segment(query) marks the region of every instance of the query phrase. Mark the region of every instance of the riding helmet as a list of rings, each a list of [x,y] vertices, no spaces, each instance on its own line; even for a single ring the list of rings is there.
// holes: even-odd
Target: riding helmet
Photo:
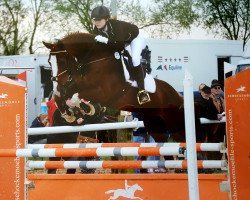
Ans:
[[[97,6],[99,7],[95,7],[92,11],[91,15],[91,19],[96,20],[105,19],[110,18],[110,12],[108,8],[104,6]]]

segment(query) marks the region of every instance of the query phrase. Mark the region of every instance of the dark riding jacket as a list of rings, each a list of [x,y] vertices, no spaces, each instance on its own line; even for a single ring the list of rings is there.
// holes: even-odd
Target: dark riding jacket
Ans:
[[[108,38],[108,45],[113,47],[118,50],[122,50],[126,47],[125,46],[131,43],[133,39],[134,39],[138,36],[139,32],[139,30],[137,26],[133,24],[127,22],[111,19],[109,19],[106,24],[107,30],[106,32],[103,28],[102,30],[95,27],[94,28],[94,34],[99,35],[101,35]]]

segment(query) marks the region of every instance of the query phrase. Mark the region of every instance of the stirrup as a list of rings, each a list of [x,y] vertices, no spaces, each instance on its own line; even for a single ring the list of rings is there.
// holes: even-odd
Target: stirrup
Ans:
[[[147,103],[151,101],[150,97],[147,91],[143,90],[140,90],[137,95],[137,99],[139,104],[141,105],[145,103]],[[140,98],[141,94],[145,95],[147,99],[145,100],[146,99],[142,100],[144,99],[141,100]]]

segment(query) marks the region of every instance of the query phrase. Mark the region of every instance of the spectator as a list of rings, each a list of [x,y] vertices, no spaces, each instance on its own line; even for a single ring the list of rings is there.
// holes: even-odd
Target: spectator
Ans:
[[[219,87],[218,91],[218,95],[222,97],[223,99],[224,97],[224,91],[222,90],[222,86],[219,82],[218,80],[214,79],[213,79],[211,83],[211,89],[213,84],[216,88],[216,86]]]
[[[200,96],[199,101],[196,102],[200,105],[200,117],[203,117],[212,120],[221,120],[222,116],[218,111],[214,104],[213,98],[211,92],[211,88],[206,85],[205,84],[200,91]],[[205,135],[205,137],[207,142],[222,142],[224,138],[221,138],[221,132],[217,132],[220,130],[218,129],[221,125],[224,126],[221,124],[202,124],[200,127],[202,132],[207,135]],[[203,157],[203,159],[210,158],[208,159],[218,158],[219,160],[220,153],[215,152],[206,152],[199,155]],[[223,131],[221,128],[220,129]]]
[[[202,99],[201,92],[202,88],[207,85],[203,83],[201,83],[198,88],[198,94],[196,93],[194,93],[194,101],[196,102],[200,101],[201,97]]]
[[[213,79],[211,83],[211,97],[213,101],[213,103],[217,111],[217,119],[220,120],[222,119],[225,114],[224,112],[225,110],[224,99],[221,95],[221,85],[218,81],[218,80]],[[213,125],[210,133],[207,140],[209,142],[215,143],[222,142],[224,141],[225,133],[226,135],[225,123],[218,123]],[[214,152],[210,154],[209,159],[220,159],[221,157],[221,156],[220,152]]]
[[[52,98],[46,103],[48,108],[48,119],[50,126],[53,126],[53,121],[52,117],[53,119],[53,115],[55,111],[56,109],[57,111],[57,108],[56,103],[54,98],[54,94],[52,94]]]
[[[219,115],[217,114],[219,114],[213,102],[213,100],[211,96],[211,88],[206,85],[200,90],[200,97],[198,101],[197,102],[199,103],[200,107],[200,116],[211,120],[220,120]]]
[[[225,108],[224,102],[224,98],[221,95],[221,90],[222,92],[221,85],[218,81],[214,79],[215,80],[212,80],[211,84],[211,88],[212,98],[215,106],[220,114],[224,112]]]
[[[48,115],[46,114],[41,114],[34,119],[30,128],[45,127],[49,126],[48,117]],[[29,144],[36,143],[46,143],[46,137],[47,139],[46,135],[31,135],[29,136],[28,137],[28,142]]]

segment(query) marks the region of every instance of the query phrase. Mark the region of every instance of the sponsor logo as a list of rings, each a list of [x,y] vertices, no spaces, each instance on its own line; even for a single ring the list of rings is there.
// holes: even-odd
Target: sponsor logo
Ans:
[[[8,94],[6,94],[2,93],[1,95],[0,93],[0,107],[9,106],[7,105],[13,104],[17,104],[21,102],[17,100],[14,100],[10,99]]]
[[[240,87],[236,89],[237,93],[242,92],[246,92],[246,87],[244,86],[240,86]]]
[[[247,93],[247,89],[246,86],[243,86],[241,85],[235,89],[235,93],[234,94],[230,94],[226,96],[229,98],[234,98],[238,101],[239,100],[246,100],[250,97],[250,93]]]
[[[158,56],[157,60],[159,64],[160,63],[164,63],[162,64],[160,64],[156,69],[156,70],[160,70],[164,71],[162,70],[171,71],[178,71],[183,69],[183,63],[187,63],[188,61],[188,56],[185,56],[181,58],[182,57],[168,57]]]
[[[119,197],[124,197],[128,199],[140,199],[142,200],[142,198],[135,196],[135,192],[138,190],[139,191],[143,191],[143,188],[137,184],[131,185],[131,186],[127,184],[127,180],[125,180],[125,184],[124,189],[112,189],[105,192],[105,194],[112,194],[109,199],[113,199],[114,200],[119,198],[120,199]]]
[[[182,70],[183,68],[183,66],[181,65],[159,65],[156,70],[160,70],[173,71]]]
[[[8,96],[8,94],[3,94],[3,92],[0,96],[0,99],[6,99]]]

